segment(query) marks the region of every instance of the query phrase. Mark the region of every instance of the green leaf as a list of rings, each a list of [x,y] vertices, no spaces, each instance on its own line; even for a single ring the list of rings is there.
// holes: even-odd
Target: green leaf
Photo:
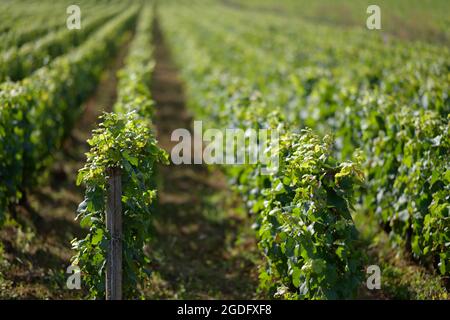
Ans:
[[[136,167],[137,166],[138,166],[139,161],[137,157],[132,156],[126,151],[125,150],[122,154],[128,162],[132,165]]]
[[[103,230],[99,229],[98,228],[96,232],[92,238],[91,243],[94,245],[96,245],[102,240],[103,236]]]
[[[299,268],[295,267],[294,266],[292,273],[292,282],[294,286],[298,288],[300,285],[301,270]]]

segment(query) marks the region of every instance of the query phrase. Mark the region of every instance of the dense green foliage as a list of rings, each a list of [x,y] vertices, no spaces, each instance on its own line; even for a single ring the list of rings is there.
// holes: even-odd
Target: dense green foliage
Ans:
[[[267,12],[272,12],[276,14],[305,20],[318,25],[328,25],[332,27],[351,27],[355,29],[364,29],[368,15],[366,11],[369,5],[376,5],[380,7],[381,13],[381,25],[384,34],[404,39],[446,44],[450,39],[450,19],[447,13],[449,9],[449,4],[447,0],[379,0],[375,2],[368,0],[320,0],[316,1],[302,0],[284,0],[280,1],[270,0],[229,0],[225,2],[228,6],[239,7],[240,10]]]
[[[382,222],[390,232],[395,242],[405,244],[411,248],[414,256],[418,257],[425,263],[436,265],[442,274],[448,274],[450,270],[450,172],[449,164],[450,156],[450,131],[449,120],[438,116],[435,112],[419,110],[411,114],[411,107],[404,107],[391,113],[383,119],[379,116],[379,110],[371,111],[378,116],[377,120],[372,118],[370,130],[366,133],[377,132],[377,136],[367,143],[372,149],[367,152],[370,156],[367,167],[370,179],[369,190],[365,204],[376,212]]]
[[[0,85],[0,178],[2,182],[0,186],[0,218],[2,217],[7,205],[19,199],[26,188],[33,185],[42,172],[48,166],[52,152],[59,147],[63,139],[71,129],[73,122],[79,114],[78,108],[84,100],[94,89],[102,71],[111,56],[122,43],[121,36],[134,25],[134,18],[137,13],[137,7],[133,6],[111,21],[89,37],[88,41],[74,50],[52,61],[49,65],[38,70],[29,77],[20,82],[6,82]]]
[[[269,260],[269,267],[260,277],[263,285],[280,295],[291,297],[314,299],[340,299],[354,297],[362,278],[361,268],[362,260],[356,248],[357,234],[350,212],[350,208],[353,202],[354,187],[363,177],[357,164],[350,162],[338,163],[332,156],[332,140],[328,135],[321,140],[309,131],[305,131],[300,134],[287,134],[282,137],[279,153],[281,161],[279,171],[269,179],[262,176],[258,176],[260,190],[251,194],[258,194],[257,200],[263,203],[261,212],[257,216],[259,244]],[[280,279],[287,287],[279,287],[273,278]],[[289,286],[295,294],[289,294]]]
[[[224,39],[214,36],[208,37],[207,48],[202,47],[199,37],[204,36],[203,29],[196,29],[193,22],[184,20],[194,19],[187,8],[174,10],[165,9],[161,20],[188,84],[193,106],[208,126],[226,128],[271,128],[275,131],[284,126],[288,131],[281,136],[281,146],[279,151],[280,169],[273,175],[261,175],[261,165],[236,166],[226,169],[250,209],[256,216],[260,247],[268,259],[267,270],[261,272],[261,286],[271,292],[294,298],[348,298],[354,296],[361,280],[362,260],[356,247],[357,233],[350,214],[350,209],[354,203],[353,188],[362,180],[362,174],[354,162],[338,162],[333,156],[333,139],[327,136],[323,141],[309,131],[294,132],[298,130],[280,116],[281,111],[272,100],[277,93],[267,96],[258,91],[257,85],[266,83],[254,76],[255,70],[245,56],[239,58],[223,50]],[[215,29],[212,17],[205,22],[205,30]],[[237,43],[243,41],[230,35]],[[221,36],[228,37],[223,29]],[[235,58],[236,64],[230,62]]]
[[[132,113],[122,115],[105,114],[99,128],[95,130],[93,136],[89,141],[91,148],[88,157],[86,166],[80,170],[77,183],[83,183],[86,187],[85,200],[79,205],[77,218],[80,222],[81,226],[89,228],[89,233],[84,239],[72,241],[73,247],[77,252],[73,259],[73,263],[80,266],[83,277],[83,283],[89,290],[91,297],[104,298],[105,292],[105,274],[106,252],[109,237],[106,230],[105,215],[108,170],[112,168],[120,168],[122,177],[123,233],[122,237],[123,249],[123,293],[126,298],[136,297],[137,284],[151,271],[147,269],[149,260],[144,252],[144,246],[150,239],[151,205],[157,193],[153,188],[154,163],[165,159],[163,152],[159,149],[145,121]]]
[[[0,26],[1,36],[3,40],[6,40],[14,38],[14,36],[23,32],[31,32],[30,26],[37,29],[49,27],[63,24],[66,17],[62,16],[49,18],[48,14],[49,10],[61,10],[61,12],[65,12],[69,2],[68,1],[48,2],[44,3],[41,1],[32,0],[24,2],[23,1],[5,0],[0,3],[0,18],[2,22]],[[1,44],[0,48],[3,48],[3,44],[7,46],[16,43],[7,43]],[[30,18],[32,18],[34,22],[30,22]]]
[[[9,0],[5,0],[0,3],[0,19],[2,23],[0,27],[0,50],[4,51],[37,41],[47,38],[46,34],[52,34],[62,30],[67,30],[66,21],[68,17],[67,10],[69,6],[75,4],[68,0],[51,1],[29,0],[23,1]],[[126,1],[114,0],[102,0],[93,2],[88,0],[81,0],[76,3],[81,9],[82,29],[85,21],[97,15],[101,16],[109,10],[122,8],[129,5]]]
[[[363,206],[368,212],[374,212],[389,232],[393,241],[410,247],[415,257],[435,265],[444,274],[448,272],[450,236],[448,165],[449,161],[448,142],[449,113],[450,109],[448,71],[449,52],[447,48],[417,42],[413,43],[384,39],[377,34],[359,30],[344,31],[310,24],[302,20],[285,19],[268,11],[241,13],[231,8],[217,7],[204,7],[199,5],[192,11],[171,12],[183,21],[178,22],[190,26],[193,42],[187,45],[201,47],[188,59],[198,63],[209,76],[208,81],[229,90],[217,90],[235,97],[246,88],[254,96],[263,96],[267,110],[277,105],[292,128],[307,126],[323,133],[333,132],[337,139],[336,156],[344,160],[357,148],[363,149],[365,158],[364,169],[368,178],[368,187],[362,198]],[[225,115],[233,101],[225,94],[217,101],[208,95],[196,96],[205,109],[224,108],[218,115]],[[193,11],[202,12],[202,21],[195,20]],[[232,107],[232,114],[239,114],[238,108]],[[210,64],[217,60],[221,63],[211,68]]]
[[[149,259],[144,250],[144,246],[151,238],[151,206],[156,195],[154,188],[154,166],[156,162],[167,162],[167,157],[163,151],[157,147],[156,142],[151,132],[152,101],[148,86],[152,69],[151,40],[152,10],[145,6],[141,14],[135,37],[131,45],[125,66],[119,73],[118,100],[114,108],[118,113],[105,114],[99,129],[94,130],[92,139],[88,140],[91,146],[86,165],[79,173],[77,182],[86,185],[85,199],[80,205],[78,210],[81,227],[89,227],[89,234],[82,240],[73,239],[72,244],[77,253],[73,258],[73,263],[81,267],[84,282],[89,289],[91,297],[102,298],[105,294],[105,272],[106,252],[109,236],[106,230],[105,217],[105,207],[107,187],[107,178],[111,168],[120,168],[122,178],[123,233],[122,237],[123,249],[123,293],[125,298],[136,298],[139,292],[138,285],[149,275],[148,265]]]
[[[27,76],[33,71],[44,65],[55,57],[62,54],[79,45],[110,18],[119,11],[116,7],[112,7],[101,12],[101,14],[95,15],[91,18],[85,18],[82,30],[70,30],[66,28],[62,28],[47,34],[41,38],[30,42],[20,47],[13,47],[5,51],[1,54],[0,67],[0,82],[8,79],[15,81],[19,80]]]
[[[381,1],[383,31],[368,31],[365,27],[367,0],[324,0],[312,2],[303,0],[167,0],[158,2],[160,13],[158,20],[187,86],[189,104],[205,128],[238,128],[267,129],[280,135],[280,146],[264,146],[266,154],[278,154],[279,168],[267,176],[263,163],[223,167],[233,188],[240,195],[253,219],[260,249],[266,259],[260,270],[260,288],[271,296],[292,299],[331,299],[354,298],[361,283],[365,262],[358,232],[352,218],[353,210],[385,231],[393,247],[402,247],[433,273],[448,279],[450,272],[450,71],[448,1],[434,0],[432,10],[425,10],[430,2],[417,0]],[[149,87],[154,66],[152,40],[153,11],[140,0],[118,0],[82,1],[82,30],[67,30],[64,20],[69,0],[55,2],[3,0],[0,7],[0,226],[5,215],[46,172],[54,154],[66,139],[80,113],[80,106],[93,91],[109,62],[136,26],[125,64],[118,74],[117,97],[113,112],[103,114],[98,128],[93,131],[86,165],[80,170],[77,183],[86,186],[84,201],[79,205],[77,218],[88,231],[86,237],[71,241],[76,253],[71,262],[81,267],[84,284],[92,298],[104,298],[106,252],[109,239],[105,224],[105,207],[108,177],[112,169],[120,169],[122,176],[124,291],[125,298],[139,298],[141,286],[148,277],[149,258],[144,248],[152,236],[151,225],[155,199],[155,163],[167,163],[167,155],[158,147],[153,132],[154,103]],[[423,20],[411,23],[419,11]],[[46,16],[52,10],[63,14]]]
[[[358,147],[363,151],[363,170],[367,181],[360,198],[362,211],[375,213],[388,232],[393,242],[411,248],[414,256],[429,265],[435,265],[442,274],[448,273],[450,261],[450,187],[448,176],[450,159],[449,148],[449,126],[448,69],[449,53],[446,48],[420,43],[409,43],[394,39],[386,40],[377,34],[358,29],[342,31],[273,13],[268,10],[253,10],[238,11],[239,7],[196,4],[196,6],[165,6],[161,20],[186,79],[193,106],[201,117],[215,120],[223,126],[244,127],[264,126],[264,120],[274,109],[285,115],[285,126],[294,133],[306,125],[323,134],[332,132],[335,137],[334,156],[345,163]],[[194,19],[199,14],[203,19]]]

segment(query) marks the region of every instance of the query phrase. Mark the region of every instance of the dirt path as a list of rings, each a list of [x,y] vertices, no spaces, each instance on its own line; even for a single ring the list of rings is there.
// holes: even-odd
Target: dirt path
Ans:
[[[159,205],[156,219],[154,241],[149,251],[153,259],[152,267],[155,271],[146,293],[148,298],[191,299],[201,298],[206,299],[214,298],[233,299],[255,297],[257,284],[257,261],[259,257],[249,220],[239,207],[239,203],[228,190],[225,178],[219,170],[199,165],[172,165],[159,167]],[[175,143],[170,141],[170,135],[173,130],[179,128],[191,129],[192,118],[186,109],[183,86],[180,80],[156,20],[154,28],[155,54],[156,65],[152,83],[152,91],[157,108],[155,119],[158,139],[162,147],[169,152]]]
[[[77,298],[82,297],[82,292],[78,291],[67,290],[65,286],[67,276],[65,271],[70,262],[70,258],[73,254],[70,243],[74,237],[82,237],[84,232],[74,220],[77,208],[83,197],[83,189],[75,185],[77,171],[84,166],[86,160],[85,153],[90,149],[86,141],[91,135],[91,131],[97,125],[98,117],[103,111],[110,111],[116,99],[116,72],[121,68],[128,49],[127,45],[122,47],[103,75],[94,94],[88,99],[82,107],[82,113],[69,137],[65,142],[61,151],[55,154],[55,158],[46,183],[40,188],[28,195],[28,207],[17,207],[18,216],[25,221],[26,226],[10,221],[0,231],[0,250],[4,250],[4,258],[0,260],[0,298],[39,299],[47,298],[54,299]]]

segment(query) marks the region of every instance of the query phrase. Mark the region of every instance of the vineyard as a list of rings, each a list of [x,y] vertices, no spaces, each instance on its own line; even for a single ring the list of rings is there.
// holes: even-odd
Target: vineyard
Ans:
[[[445,1],[380,1],[382,30],[366,29],[368,1],[240,0],[119,0],[77,1],[81,22],[80,28],[68,28],[72,14],[70,1],[4,0],[0,4],[0,299],[221,299],[450,299],[450,98],[449,3]],[[380,272],[376,287],[370,286],[374,269]],[[267,141],[260,133],[267,133],[273,140]]]

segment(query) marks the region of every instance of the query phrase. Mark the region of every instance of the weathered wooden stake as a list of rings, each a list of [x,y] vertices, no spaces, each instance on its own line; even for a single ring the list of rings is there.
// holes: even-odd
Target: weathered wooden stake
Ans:
[[[107,258],[106,281],[106,300],[122,300],[122,211],[121,198],[122,194],[121,175],[121,170],[118,168],[112,168],[107,171],[109,176],[108,183],[107,206],[106,211],[106,221],[107,229],[110,235],[110,242],[108,247]]]

